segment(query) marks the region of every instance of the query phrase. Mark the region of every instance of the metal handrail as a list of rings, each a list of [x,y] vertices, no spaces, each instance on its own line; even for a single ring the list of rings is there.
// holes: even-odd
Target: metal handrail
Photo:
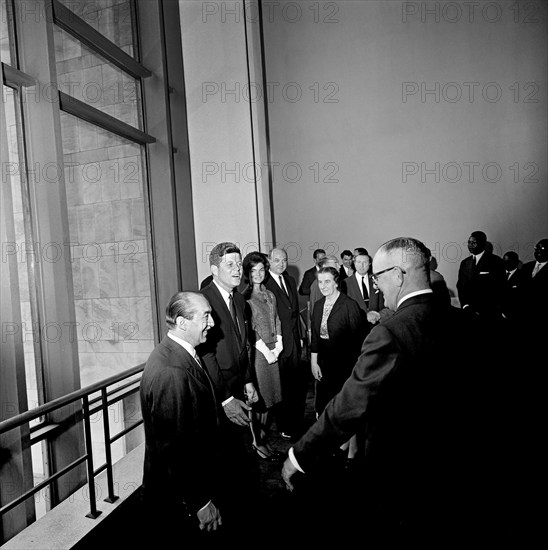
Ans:
[[[86,516],[95,519],[101,512],[97,509],[94,478],[99,473],[107,469],[108,496],[105,501],[111,503],[119,498],[114,494],[114,488],[112,467],[111,444],[130,431],[142,424],[142,420],[138,421],[115,436],[111,438],[108,417],[108,406],[138,391],[138,385],[120,394],[121,390],[140,382],[138,378],[131,382],[107,392],[106,387],[126,379],[143,371],[145,365],[141,364],[125,371],[53,400],[32,410],[24,412],[0,423],[0,434],[19,427],[35,419],[81,399],[85,441],[85,453],[63,469],[53,473],[38,484],[7,504],[0,508],[0,516],[12,509],[69,471],[85,461],[87,465],[87,482],[89,491],[90,511]],[[94,471],[91,435],[90,418],[97,410],[103,410],[103,415],[106,462]],[[90,402],[89,395],[101,391],[101,396]],[[100,405],[91,409],[90,404],[99,401]],[[47,423],[43,423],[40,427],[47,427]],[[109,400],[114,394],[119,394],[115,397]]]

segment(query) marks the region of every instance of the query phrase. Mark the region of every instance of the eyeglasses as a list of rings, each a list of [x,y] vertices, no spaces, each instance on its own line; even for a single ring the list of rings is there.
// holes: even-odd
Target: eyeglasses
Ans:
[[[398,269],[404,274],[406,274],[405,270],[399,266],[392,266],[392,267],[385,269],[371,275],[374,282],[375,283],[377,283],[380,275],[387,272],[397,268]]]

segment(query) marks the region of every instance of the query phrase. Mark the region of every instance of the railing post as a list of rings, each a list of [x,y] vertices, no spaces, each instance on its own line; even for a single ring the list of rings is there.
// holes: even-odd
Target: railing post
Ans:
[[[89,413],[89,403],[88,396],[86,395],[82,397],[83,409],[83,418],[85,429],[85,439],[87,471],[88,482],[90,503],[90,512],[85,516],[93,519],[97,518],[102,512],[97,509],[96,502],[95,483],[94,478],[93,455],[91,431]]]
[[[115,502],[119,497],[114,494],[114,487],[112,465],[111,443],[108,410],[108,403],[106,386],[101,391],[102,405],[103,419],[105,446],[108,495],[104,500],[109,503]]]

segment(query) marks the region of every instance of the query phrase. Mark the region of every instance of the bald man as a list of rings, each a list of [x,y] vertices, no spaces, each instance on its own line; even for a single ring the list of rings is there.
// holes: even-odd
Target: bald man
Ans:
[[[288,260],[286,251],[281,248],[273,248],[269,255],[270,269],[269,276],[265,282],[265,287],[275,295],[278,315],[281,324],[283,349],[279,357],[280,372],[282,389],[282,402],[278,410],[277,420],[278,428],[283,438],[287,440],[294,439],[302,434],[307,390],[307,370],[300,360],[302,344],[300,331],[299,301],[295,279],[287,273]]]

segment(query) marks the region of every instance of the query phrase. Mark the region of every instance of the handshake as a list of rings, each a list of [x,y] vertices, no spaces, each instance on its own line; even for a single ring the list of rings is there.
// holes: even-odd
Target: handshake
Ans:
[[[269,364],[277,362],[279,354],[283,351],[282,335],[277,335],[277,340],[274,349],[270,350],[267,346],[262,339],[258,340],[255,344],[256,349],[263,354]]]

